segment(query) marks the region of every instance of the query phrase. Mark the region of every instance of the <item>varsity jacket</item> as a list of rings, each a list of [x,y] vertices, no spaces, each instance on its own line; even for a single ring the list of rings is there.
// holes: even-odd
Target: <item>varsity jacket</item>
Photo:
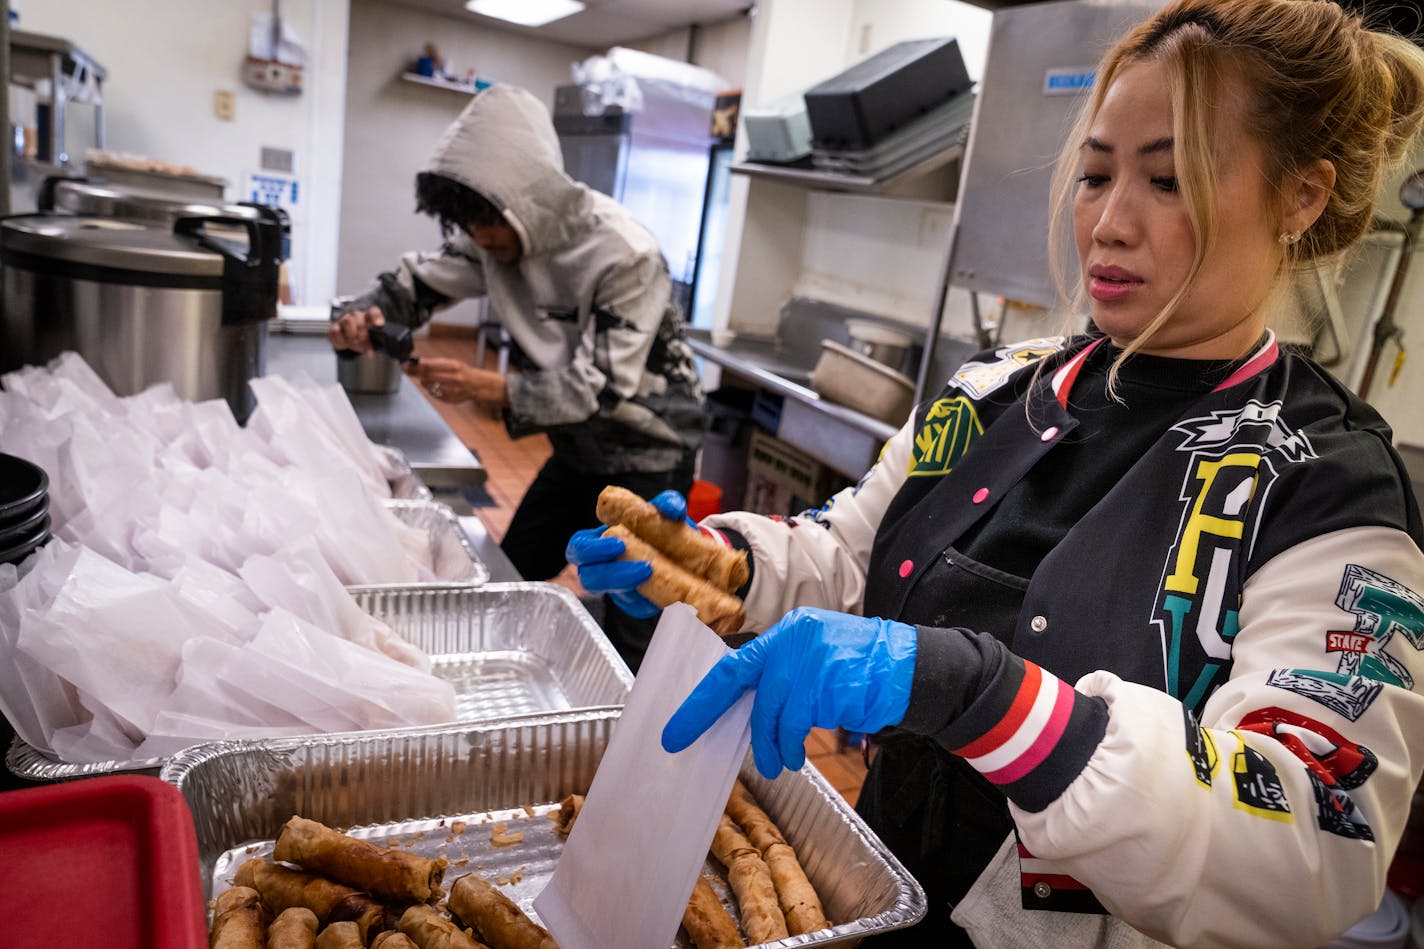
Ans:
[[[1015,627],[984,637],[922,627],[907,727],[925,730],[1005,792],[1018,835],[999,854],[1020,864],[1016,882],[993,862],[955,912],[979,945],[1165,942],[1178,946],[1316,946],[1375,910],[1424,765],[1424,696],[1416,683],[1424,669],[1424,558],[1419,514],[1385,422],[1308,359],[1279,350],[1272,336],[1231,375],[1184,413],[1049,553],[1030,580]],[[1076,424],[1067,398],[1093,338],[1035,340],[1008,346],[970,361],[889,441],[872,471],[819,509],[788,520],[730,513],[703,522],[748,547],[755,571],[745,598],[749,630],[763,630],[798,604],[899,619],[908,601],[933,594],[916,587],[926,570]],[[967,706],[947,722],[926,704],[935,677],[952,678],[970,646],[988,658]],[[1053,894],[1085,889],[1113,916],[1092,921],[1054,911]]]
[[[575,468],[593,474],[671,470],[686,462],[703,438],[705,406],[679,306],[672,299],[669,271],[653,236],[614,200],[566,176],[548,110],[526,90],[500,84],[478,93],[442,137],[426,170],[462,183],[496,204],[519,236],[524,254],[514,265],[495,262],[462,231],[452,233],[439,251],[406,253],[395,270],[381,274],[353,306],[379,305],[388,320],[419,327],[440,309],[462,299],[488,295],[490,308],[513,340],[517,372],[508,375],[506,425],[512,437],[546,431],[556,455]]]

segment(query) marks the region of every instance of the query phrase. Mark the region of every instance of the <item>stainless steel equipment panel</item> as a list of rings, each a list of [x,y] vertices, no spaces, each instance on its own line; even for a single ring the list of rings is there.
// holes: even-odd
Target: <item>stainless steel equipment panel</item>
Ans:
[[[1164,6],[1155,0],[1065,0],[1000,10],[994,14],[987,57],[966,154],[956,221],[950,284],[1047,307],[1057,303],[1048,265],[1049,190],[1054,164],[1091,81],[1097,60],[1127,28]]]

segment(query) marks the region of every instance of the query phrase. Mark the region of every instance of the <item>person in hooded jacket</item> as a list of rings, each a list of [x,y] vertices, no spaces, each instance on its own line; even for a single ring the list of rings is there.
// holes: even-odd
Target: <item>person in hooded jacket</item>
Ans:
[[[597,493],[607,484],[618,484],[648,498],[665,489],[688,491],[705,423],[705,403],[667,266],[653,235],[613,199],[571,179],[563,170],[560,147],[547,109],[529,91],[499,84],[476,94],[443,136],[416,182],[417,210],[438,218],[446,242],[437,252],[407,252],[395,269],[381,274],[330,329],[329,338],[337,350],[370,351],[369,329],[391,321],[418,328],[439,310],[465,298],[484,296],[511,339],[513,373],[501,373],[452,359],[422,358],[406,368],[435,398],[452,403],[470,401],[500,409],[511,438],[544,432],[554,450],[519,504],[500,547],[524,579],[547,581],[562,570],[569,523],[594,525]],[[609,603],[604,627],[626,661],[636,669],[653,624],[629,619]]]

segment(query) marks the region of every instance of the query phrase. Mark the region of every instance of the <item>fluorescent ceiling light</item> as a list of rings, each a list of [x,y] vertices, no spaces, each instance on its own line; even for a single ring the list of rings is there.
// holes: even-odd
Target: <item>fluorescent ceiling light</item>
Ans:
[[[577,0],[467,0],[465,7],[472,12],[527,26],[539,26],[566,17],[583,10],[586,4]]]

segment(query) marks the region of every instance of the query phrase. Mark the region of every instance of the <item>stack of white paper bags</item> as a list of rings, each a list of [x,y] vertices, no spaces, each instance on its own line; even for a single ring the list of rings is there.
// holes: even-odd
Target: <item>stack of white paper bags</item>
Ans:
[[[449,684],[430,675],[428,658],[357,607],[343,586],[435,580],[426,533],[403,524],[380,503],[390,492],[385,457],[367,440],[341,388],[269,377],[252,381],[259,405],[245,428],[237,425],[225,401],[186,403],[165,384],[128,398],[116,397],[81,358],[70,352],[45,367],[30,367],[0,378],[0,451],[26,458],[47,471],[54,541],[17,568],[0,566],[0,706],[25,741],[69,763],[161,757],[197,741],[439,723],[454,720],[454,695]]]

